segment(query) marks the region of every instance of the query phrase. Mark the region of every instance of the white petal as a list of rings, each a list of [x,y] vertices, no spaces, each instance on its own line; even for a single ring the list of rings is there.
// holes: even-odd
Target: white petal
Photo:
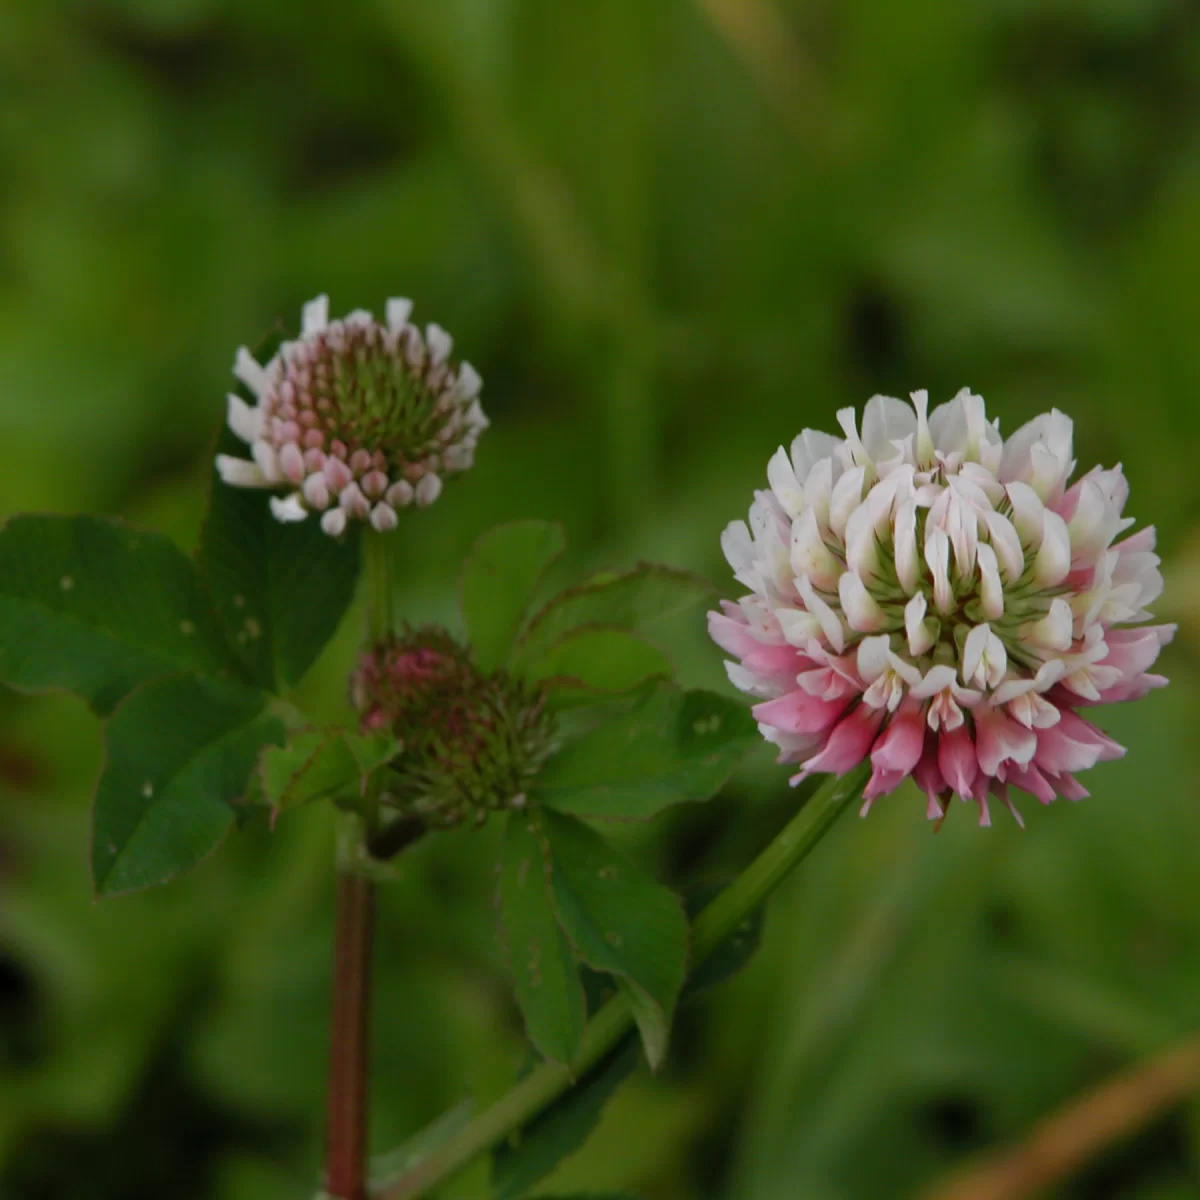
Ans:
[[[912,501],[908,501],[901,505],[896,514],[893,534],[895,562],[898,579],[904,591],[911,594],[917,586],[920,576],[920,561],[917,550],[916,531],[916,504]]]
[[[386,305],[386,321],[389,329],[396,333],[402,330],[408,322],[413,308],[412,300],[405,298],[390,298]]]
[[[1024,546],[1034,550],[1041,545],[1045,525],[1044,514],[1045,510],[1042,500],[1027,484],[1018,481],[1009,483],[1006,489],[1013,511],[1012,522]]]
[[[736,520],[730,522],[722,533],[720,541],[722,551],[728,564],[739,581],[752,590],[757,590],[758,571],[754,544],[746,521]]]
[[[262,471],[265,478],[273,483],[282,481],[282,475],[274,448],[268,443],[260,439],[253,444],[251,448],[252,456]]]
[[[812,613],[804,610],[789,608],[780,608],[777,613],[777,618],[785,640],[789,644],[802,649],[806,648],[813,639],[819,639],[822,633],[821,621]]]
[[[890,642],[887,634],[864,638],[858,647],[857,656],[857,670],[865,683],[871,684],[889,668]]]
[[[917,430],[914,452],[918,467],[931,467],[935,460],[935,447],[928,421],[928,392],[923,389],[911,393],[910,397],[916,414]]]
[[[431,323],[426,326],[425,335],[431,359],[435,363],[443,363],[449,358],[453,345],[453,339],[445,329],[435,323]]]
[[[837,420],[845,435],[844,445],[847,449],[854,463],[861,466],[865,464],[869,459],[866,449],[862,443],[857,430],[857,413],[853,407],[847,407],[837,411]]]
[[[352,482],[342,489],[339,495],[339,504],[349,517],[364,518],[369,514],[370,505],[357,482]]]
[[[953,400],[937,407],[929,417],[929,426],[937,450],[945,454],[966,452],[968,438],[968,429],[964,401],[964,392],[960,392]]]
[[[1072,456],[1073,426],[1069,418],[1057,410],[1039,416],[1014,432],[1006,441],[1000,467],[999,478],[1005,483],[1017,480],[1032,483],[1034,478],[1033,447],[1038,444],[1049,451],[1053,460],[1068,463]]]
[[[924,677],[921,683],[911,690],[913,697],[917,699],[927,699],[953,686],[957,680],[957,674],[954,668],[947,665],[939,665],[931,668]]]
[[[469,469],[474,465],[475,457],[475,446],[469,443],[464,443],[447,448],[442,457],[443,467],[447,472],[461,472]]]
[[[837,653],[841,654],[845,648],[845,631],[839,617],[829,604],[817,595],[808,577],[801,576],[795,582],[809,612],[819,620],[824,636]]]
[[[291,494],[285,498],[271,497],[269,503],[271,512],[278,521],[285,523],[292,523],[305,520],[308,515],[308,511],[304,506],[298,494]]]
[[[869,501],[853,511],[846,525],[845,540],[847,562],[851,570],[864,579],[873,579],[878,577],[880,565],[878,540]],[[880,484],[872,492],[878,491]]]
[[[335,507],[324,513],[320,522],[322,530],[329,536],[338,537],[344,533],[347,526],[347,515],[340,507]]]
[[[769,461],[767,469],[768,481],[774,494],[789,517],[794,518],[804,510],[804,493],[797,479],[787,452],[781,446]]]
[[[257,463],[221,454],[216,456],[216,468],[221,479],[226,484],[243,487],[256,487],[271,486],[271,482],[266,477]]]
[[[478,433],[489,427],[490,423],[480,403],[476,398],[472,403],[465,416],[466,423]]]
[[[905,610],[905,627],[909,649],[914,658],[919,658],[932,649],[935,639],[926,621],[927,601],[923,594],[917,592],[907,604]]]
[[[288,481],[298,484],[305,478],[305,468],[302,451],[296,443],[290,442],[280,448],[277,455],[277,459],[280,471]]]
[[[304,305],[302,312],[302,333],[306,336],[317,334],[327,329],[329,318],[329,300],[327,295],[322,294]]]
[[[988,647],[991,634],[990,626],[985,623],[973,628],[967,638],[962,653],[962,676],[964,683],[969,685],[979,673],[984,654]]]
[[[389,488],[386,494],[386,502],[394,508],[404,507],[410,504],[414,498],[414,490],[412,484],[405,480],[399,480]]]
[[[843,568],[823,541],[814,512],[810,509],[793,522],[790,551],[790,565],[795,576],[809,576],[817,586],[826,590],[834,590]]]
[[[1070,650],[1073,642],[1073,616],[1070,604],[1062,596],[1054,599],[1049,610],[1044,617],[1029,626],[1027,633],[1030,639],[1040,646],[1064,652]]]
[[[253,357],[247,348],[241,346],[237,352],[233,369],[235,376],[244,383],[260,398],[268,391],[268,379],[265,370]]]
[[[827,432],[806,429],[793,440],[790,448],[793,465],[799,482],[805,484],[810,473],[815,465],[823,460],[832,458],[839,441]]]
[[[862,425],[862,440],[868,454],[876,462],[894,455],[893,442],[915,435],[917,431],[917,421],[913,409],[902,401],[891,397],[876,395],[867,402],[864,411]]]
[[[834,533],[843,538],[849,516],[862,501],[862,495],[865,478],[865,467],[855,466],[844,472],[835,485],[831,496],[829,524]]]
[[[834,464],[832,458],[825,458],[816,463],[803,481],[805,507],[814,513],[819,524],[823,530],[829,528],[831,499],[834,483],[833,478]]]
[[[378,532],[386,532],[395,528],[398,524],[398,517],[396,511],[385,503],[379,503],[371,510],[370,523]]]
[[[949,563],[950,543],[946,534],[941,528],[935,528],[927,534],[925,549],[925,558],[933,579],[935,605],[940,613],[949,613],[954,606],[954,600],[949,578]]]
[[[1025,560],[1020,538],[1012,522],[1001,514],[992,510],[986,510],[983,515],[989,538],[994,549],[1004,581],[1011,584],[1016,582],[1022,576],[1025,566]]]
[[[455,391],[461,400],[472,400],[479,394],[482,384],[481,376],[469,362],[463,361],[459,367]]]
[[[253,443],[261,434],[263,420],[261,409],[256,406],[250,406],[240,397],[230,392],[227,396],[227,422],[230,429],[239,439],[248,444]]]
[[[426,473],[417,484],[414,490],[414,496],[416,503],[419,507],[427,507],[435,502],[442,490],[442,481],[436,473]]]
[[[840,576],[838,590],[842,608],[850,628],[857,632],[874,633],[886,628],[888,621],[887,616],[869,592],[861,579],[848,570]]]
[[[1003,590],[996,553],[989,544],[980,544],[977,551],[981,585],[981,606],[983,613],[989,621],[996,620],[1003,616],[1005,606]]]
[[[1070,538],[1065,521],[1051,509],[1045,509],[1045,534],[1034,563],[1034,582],[1041,587],[1054,587],[1063,581],[1070,572],[1071,558]]]
[[[314,509],[323,510],[328,507],[330,500],[329,488],[323,472],[317,472],[308,476],[304,483],[302,490],[305,499]]]

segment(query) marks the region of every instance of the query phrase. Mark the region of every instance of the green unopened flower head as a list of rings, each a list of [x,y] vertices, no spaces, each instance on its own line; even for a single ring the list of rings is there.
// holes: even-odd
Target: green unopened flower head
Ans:
[[[448,827],[468,821],[482,822],[490,811],[524,807],[528,787],[550,751],[555,726],[539,691],[512,679],[503,670],[485,675],[470,660],[468,653],[440,628],[428,627],[379,641],[364,653],[351,681],[351,700],[361,715],[363,732],[390,732],[402,742],[404,748],[391,765],[385,803],[422,817],[430,825]]]

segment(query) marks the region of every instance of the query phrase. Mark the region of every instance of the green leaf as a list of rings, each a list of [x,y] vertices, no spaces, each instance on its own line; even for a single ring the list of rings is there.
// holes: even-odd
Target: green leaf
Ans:
[[[559,926],[550,900],[549,868],[542,835],[534,820],[524,814],[511,814],[507,823],[501,862],[500,894],[502,915],[517,996],[531,1041],[546,1058],[568,1064],[576,1053],[586,1020],[584,992],[570,945]]]
[[[363,794],[368,776],[399,753],[400,744],[388,736],[363,736],[343,730],[301,730],[292,733],[286,745],[268,748],[262,755],[259,772],[264,802],[278,809],[327,798],[352,790],[359,795]]]
[[[610,572],[595,576],[581,586],[562,592],[541,609],[520,639],[513,657],[514,667],[524,670],[544,656],[564,635],[583,626],[599,625],[639,632],[698,604],[712,602],[716,594],[711,583],[689,573],[651,564],[641,564],[633,570],[622,574]]]
[[[361,567],[360,523],[353,522],[342,540],[325,535],[314,517],[298,523],[281,523],[270,513],[267,490],[228,486],[220,481],[214,467],[208,508],[196,557],[228,637],[252,681],[264,689],[282,692],[299,681],[331,638],[352,601]],[[226,427],[219,438],[218,452],[245,457],[248,449]]]
[[[0,531],[0,678],[15,687],[30,690],[65,688],[82,696],[99,715],[107,715],[130,690],[147,680],[182,671],[233,678],[240,674],[194,565],[168,538],[129,528],[110,518],[24,515],[12,518]]]
[[[264,714],[265,696],[242,687],[192,676],[176,676],[151,682],[134,691],[113,714],[106,729],[107,758],[96,795],[93,822],[92,867],[97,893],[111,894],[162,882],[197,863],[216,846],[234,820],[233,802],[244,794],[262,747],[283,744],[286,729],[277,717]]]
[[[496,1200],[517,1200],[546,1175],[565,1157],[581,1147],[597,1123],[609,1098],[634,1069],[638,1060],[637,1041],[631,1035],[591,1072],[519,1132],[515,1140],[496,1151],[493,1162],[493,1195]]]
[[[563,552],[566,540],[559,524],[533,520],[524,520],[498,526],[482,535],[473,548],[465,564],[460,586],[461,605],[468,629],[468,640],[477,664],[485,671],[493,670],[506,662],[538,583],[546,570]]]
[[[548,840],[551,862],[551,891],[558,919],[580,958],[590,966],[613,975],[626,987],[650,1064],[656,1069],[665,1056],[672,1014],[683,982],[687,956],[688,926],[680,899],[614,848],[599,833],[573,817],[545,809],[536,817]]]
[[[543,683],[549,690],[553,702],[558,705],[584,703],[598,698],[596,693],[614,695],[631,691],[653,678],[670,678],[673,674],[672,663],[661,650],[624,630],[594,626],[579,629],[565,635],[543,655],[531,663],[524,674],[529,682]]]
[[[535,781],[531,796],[556,809],[585,816],[616,819],[645,819],[671,804],[710,798],[722,786],[747,752],[760,742],[752,715],[744,705],[707,691],[681,692],[672,688],[658,688],[625,713],[583,735],[550,760]]]

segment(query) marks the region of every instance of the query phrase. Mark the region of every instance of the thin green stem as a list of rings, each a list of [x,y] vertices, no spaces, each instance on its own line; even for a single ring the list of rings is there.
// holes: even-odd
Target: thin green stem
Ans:
[[[393,632],[393,611],[394,583],[392,549],[388,534],[369,529],[363,534],[363,547],[367,594],[367,631],[369,640],[373,642],[386,637]]]
[[[568,1069],[546,1063],[531,1072],[432,1155],[374,1192],[375,1200],[415,1200],[489,1150],[539,1114],[603,1059],[634,1026],[633,1018],[623,993],[610,999],[587,1024],[578,1056]],[[810,853],[837,818],[860,795],[867,776],[866,768],[859,768],[842,778],[830,778],[744,872],[698,916],[692,927],[691,970],[701,966],[767,898],[798,863]]]

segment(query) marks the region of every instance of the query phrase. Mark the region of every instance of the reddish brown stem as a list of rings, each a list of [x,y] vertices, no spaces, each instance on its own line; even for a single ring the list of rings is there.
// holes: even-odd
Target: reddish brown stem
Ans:
[[[337,877],[330,1078],[328,1095],[326,1192],[340,1200],[367,1200],[366,1180],[369,1023],[372,939],[374,911],[374,884],[359,875],[341,871]]]

